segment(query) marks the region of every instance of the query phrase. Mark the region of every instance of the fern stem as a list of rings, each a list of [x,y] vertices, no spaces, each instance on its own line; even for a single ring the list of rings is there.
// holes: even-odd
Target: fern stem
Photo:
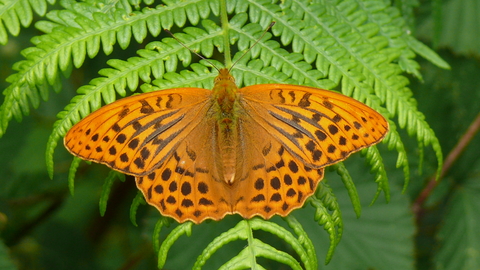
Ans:
[[[230,47],[229,38],[229,24],[227,10],[226,4],[226,0],[221,0],[220,3],[220,11],[221,23],[223,31],[224,43],[224,47],[225,67],[229,70],[232,64]]]
[[[248,248],[250,253],[250,257],[252,261],[251,261],[250,265],[252,268],[250,269],[254,269],[258,268],[255,266],[257,265],[256,260],[256,254],[253,247],[254,247],[255,244],[254,243],[253,230],[251,222],[256,219],[246,220],[247,228],[247,238],[248,246],[245,248]]]

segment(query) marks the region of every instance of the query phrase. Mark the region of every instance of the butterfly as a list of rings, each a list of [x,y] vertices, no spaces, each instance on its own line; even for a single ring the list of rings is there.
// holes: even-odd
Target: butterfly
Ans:
[[[228,214],[238,214],[247,219],[257,215],[267,219],[276,214],[286,216],[294,209],[302,207],[306,199],[313,194],[324,175],[324,167],[344,160],[351,154],[381,141],[389,131],[388,123],[382,115],[359,101],[335,92],[311,87],[286,84],[261,84],[238,88],[229,70],[222,68],[215,80],[213,90],[198,88],[179,88],[155,91],[127,97],[107,105],[92,113],[72,127],[65,136],[64,145],[75,156],[102,164],[123,173],[135,176],[136,184],[148,203],[157,208],[162,215],[171,217],[179,222],[192,221],[197,224],[207,219],[219,220]]]

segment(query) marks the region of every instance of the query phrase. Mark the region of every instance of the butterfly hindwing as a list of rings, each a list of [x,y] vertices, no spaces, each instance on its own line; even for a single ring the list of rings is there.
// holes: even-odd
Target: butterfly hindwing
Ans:
[[[285,148],[280,141],[273,137],[269,130],[263,128],[249,115],[243,114],[240,122],[243,130],[252,130],[256,132],[242,133],[237,152],[244,154],[240,158],[243,163],[238,171],[233,188],[233,210],[247,219],[257,215],[267,219],[276,214],[285,216],[293,210],[302,206],[307,198],[314,193],[318,184],[323,179],[323,169],[314,169],[306,166],[290,153]]]
[[[171,217],[180,222],[188,220],[199,223],[208,218],[218,220],[232,212],[230,200],[232,190],[226,185],[218,174],[217,162],[212,158],[215,150],[215,120],[199,116],[198,123],[186,137],[182,138],[171,154],[162,165],[148,175],[141,177],[136,177],[137,186],[143,193],[148,203],[154,206],[165,216]]]
[[[209,118],[198,119],[199,124],[177,146],[170,157],[157,169],[148,175],[136,178],[138,188],[142,191],[148,203],[155,206],[163,215],[172,217],[181,222],[188,220],[199,223],[206,219],[218,220],[229,214],[237,213],[246,218],[260,216],[267,219],[276,214],[285,216],[294,209],[301,207],[306,199],[315,192],[316,187],[323,177],[323,169],[313,169],[305,166],[286,150],[282,144],[273,137],[248,115],[240,113],[238,132],[240,136],[236,148],[237,158],[235,162],[237,168],[233,182],[228,184],[221,173],[221,161],[215,157],[218,136],[215,119]],[[254,132],[240,132],[249,130]]]

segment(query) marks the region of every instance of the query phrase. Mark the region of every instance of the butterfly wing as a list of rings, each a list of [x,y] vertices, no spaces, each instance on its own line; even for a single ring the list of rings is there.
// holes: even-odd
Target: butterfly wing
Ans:
[[[197,124],[195,120],[207,110],[210,104],[211,91],[199,88],[180,88],[142,94],[124,98],[103,107],[89,115],[71,128],[65,136],[64,143],[67,149],[74,155],[84,159],[101,163],[121,172],[137,176],[143,176],[149,174],[170,156],[182,139],[186,137]]]
[[[248,219],[256,215],[268,218],[275,214],[285,216],[292,210],[302,206],[306,198],[313,194],[324,173],[323,167],[345,159],[350,154],[380,141],[388,130],[388,124],[382,116],[364,104],[334,92],[307,87],[288,85],[258,85],[239,89],[238,94],[240,103],[237,114],[236,169],[234,183],[225,183],[219,148],[218,112],[213,106],[211,91],[197,88],[181,88],[143,94],[123,99],[101,108],[78,123],[67,133],[64,143],[71,153],[82,158],[105,164],[119,171],[136,176],[137,187],[142,191],[148,203],[158,208],[163,215],[170,216],[181,222],[188,220],[199,223],[208,218],[218,220],[231,213],[237,213]]]
[[[258,215],[266,219],[276,214],[285,216],[295,209],[303,206],[306,199],[315,192],[317,186],[323,177],[324,168],[314,169],[306,166],[287,150],[277,138],[273,137],[269,130],[259,125],[253,114],[242,113],[239,121],[240,137],[237,153],[239,153],[238,159],[242,161],[241,165],[237,167],[237,177],[234,182],[232,199],[233,211],[246,218]]]
[[[267,130],[297,160],[309,167],[317,169],[344,160],[351,154],[381,141],[388,131],[388,123],[382,115],[364,104],[346,96],[331,91],[302,86],[275,84],[248,86],[239,90],[241,97],[241,106],[263,129]]]
[[[231,199],[231,189],[218,174],[217,161],[214,157],[214,153],[218,152],[215,132],[216,118],[207,117],[207,113],[197,119],[199,123],[178,145],[172,153],[162,165],[151,173],[142,177],[136,177],[137,186],[143,193],[148,203],[154,206],[165,216],[169,216],[180,222],[188,220],[199,223],[206,219],[220,220],[227,214],[232,214]]]

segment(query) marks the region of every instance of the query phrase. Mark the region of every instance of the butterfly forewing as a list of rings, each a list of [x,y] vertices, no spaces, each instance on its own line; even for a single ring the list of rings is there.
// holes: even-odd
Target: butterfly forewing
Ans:
[[[88,116],[69,130],[64,141],[67,148],[71,153],[84,159],[105,164],[114,169],[129,174],[141,176],[148,174],[162,163],[183,137],[185,137],[198,124],[197,120],[199,112],[204,114],[209,105],[211,91],[198,88],[184,88],[181,90],[173,89],[166,91],[161,91],[137,95],[125,98],[103,107]]]
[[[380,114],[369,107],[351,98],[330,91],[301,86],[274,84],[258,85],[243,88],[239,90],[242,97],[242,105],[247,113],[250,113],[258,124],[271,132],[272,136],[281,142],[289,152],[305,164],[313,168],[320,168],[344,160],[352,153],[379,142],[388,131],[388,123]]]

